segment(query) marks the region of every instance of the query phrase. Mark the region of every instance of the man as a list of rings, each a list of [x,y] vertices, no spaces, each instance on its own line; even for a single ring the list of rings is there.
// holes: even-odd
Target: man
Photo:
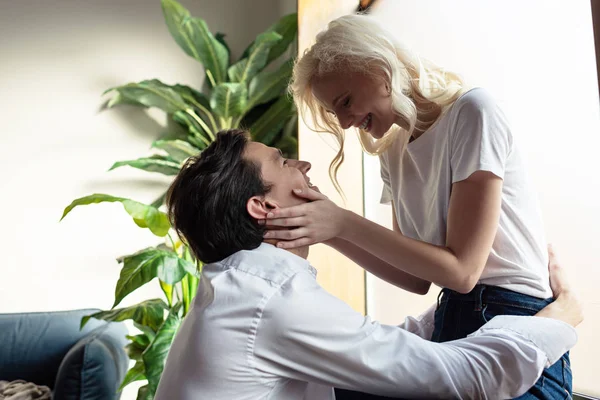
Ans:
[[[190,159],[172,184],[168,195],[169,213],[175,228],[186,240],[197,257],[205,263],[197,296],[172,345],[157,393],[156,400],[227,399],[335,399],[334,387],[396,397],[415,398],[507,398],[519,396],[535,383],[545,366],[551,365],[576,343],[575,325],[580,322],[579,311],[567,294],[558,296],[557,300],[534,317],[498,316],[466,339],[445,343],[430,343],[432,312],[422,319],[408,318],[402,327],[382,325],[354,311],[345,303],[327,293],[316,281],[316,270],[306,261],[308,247],[287,251],[263,242],[264,226],[258,223],[271,210],[304,202],[293,194],[293,189],[309,190],[310,181],[306,174],[310,164],[283,159],[279,151],[248,140],[246,132],[234,130],[219,133],[215,141],[198,157]]]

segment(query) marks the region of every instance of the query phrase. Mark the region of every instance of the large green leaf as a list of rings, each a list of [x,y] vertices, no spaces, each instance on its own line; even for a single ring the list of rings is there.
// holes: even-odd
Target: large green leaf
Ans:
[[[126,99],[129,103],[134,102],[149,107],[157,107],[168,113],[173,113],[179,110],[185,110],[189,107],[181,96],[173,89],[158,80],[154,79],[135,83],[130,83],[126,85],[114,88],[108,89],[105,93],[112,91],[116,91],[122,98]],[[114,105],[111,101],[108,105]]]
[[[102,311],[83,317],[81,321],[81,327],[82,329],[90,318],[108,321],[116,321],[133,320],[135,323],[149,327],[156,330],[161,326],[164,318],[164,311],[168,309],[167,306],[162,299],[151,299],[126,308],[114,309],[107,311]]]
[[[250,49],[248,56],[230,67],[228,70],[229,79],[233,82],[239,82],[246,83],[265,67],[269,54],[271,48],[277,43],[282,40],[282,36],[275,32],[265,32],[257,37]]]
[[[128,370],[126,375],[118,390],[120,391],[124,388],[131,383],[142,380],[146,379],[145,373],[145,369],[143,361],[136,361],[136,364],[132,368]]]
[[[225,81],[225,75],[229,56],[226,47],[213,36],[204,20],[191,17],[190,12],[174,0],[162,0],[162,6],[163,12],[167,26],[171,34],[180,47],[190,56],[201,62],[216,84],[218,84]]]
[[[124,166],[128,166],[146,171],[160,173],[169,176],[173,176],[178,174],[181,168],[181,164],[177,161],[169,157],[157,156],[150,157],[145,157],[134,160],[129,160],[119,161],[113,164],[109,170],[109,171]]]
[[[243,113],[246,108],[248,92],[245,84],[241,83],[221,83],[215,87],[212,93],[211,102],[212,108],[216,114],[223,118],[228,118],[237,117]]]
[[[281,95],[286,89],[291,78],[293,66],[292,61],[288,61],[283,64],[275,71],[264,70],[255,76],[250,83],[249,88],[249,96],[248,107],[254,107],[255,105],[267,102]]]
[[[155,248],[149,248],[129,256],[124,257],[123,262],[123,267],[115,291],[115,302],[113,308],[120,303],[124,297],[157,277],[162,281],[171,285],[181,281],[187,272],[197,275],[197,270],[195,264],[178,257],[173,251],[168,251]]]
[[[152,145],[153,148],[158,148],[166,152],[175,160],[180,163],[184,161],[188,158],[197,155],[201,150],[187,142],[182,140],[157,140]]]
[[[269,28],[269,31],[277,32],[278,34],[282,36],[282,40],[276,43],[270,50],[269,55],[267,60],[267,64],[282,55],[286,51],[289,46],[297,37],[298,23],[298,17],[296,13],[292,13],[282,18],[275,24]]]
[[[78,206],[108,202],[121,202],[127,212],[138,226],[144,228],[148,228],[154,234],[160,237],[166,236],[170,228],[170,223],[167,215],[154,207],[125,198],[111,196],[104,194],[94,194],[74,200],[64,211],[61,220],[72,210]]]
[[[178,307],[171,310],[169,315],[158,331],[154,339],[143,354],[143,358],[146,368],[146,376],[148,383],[150,393],[155,394],[159,381],[162,374],[168,353],[178,329],[182,321],[178,314]]]
[[[295,107],[289,96],[283,95],[259,118],[250,126],[250,132],[254,141],[260,142],[271,146],[274,139],[291,117],[295,115]]]

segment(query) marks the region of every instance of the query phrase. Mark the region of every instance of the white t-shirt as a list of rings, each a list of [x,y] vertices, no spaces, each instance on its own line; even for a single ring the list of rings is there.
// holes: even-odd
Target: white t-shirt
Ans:
[[[386,204],[392,201],[396,209],[396,219],[403,235],[436,245],[446,245],[447,218],[452,184],[466,179],[478,170],[489,171],[503,179],[502,200],[499,224],[490,255],[480,279],[480,283],[497,286],[541,298],[550,298],[552,294],[549,283],[547,247],[541,213],[536,193],[525,170],[523,158],[505,116],[488,92],[480,88],[471,90],[460,97],[428,131],[408,145],[402,157],[401,152],[401,141],[397,140],[380,156],[381,174],[384,184],[381,202]]]

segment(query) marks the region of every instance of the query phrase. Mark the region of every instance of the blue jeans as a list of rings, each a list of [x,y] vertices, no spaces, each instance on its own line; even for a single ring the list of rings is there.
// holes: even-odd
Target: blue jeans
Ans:
[[[535,314],[554,300],[550,299],[541,299],[502,288],[479,284],[469,294],[463,294],[447,289],[442,289],[438,298],[438,306],[435,313],[435,326],[431,341],[444,342],[462,338],[474,332],[494,317],[498,315],[513,315],[530,316]],[[545,399],[572,399],[572,376],[570,365],[569,353],[567,352],[555,364],[544,370],[542,376],[528,392],[518,398],[520,400]]]

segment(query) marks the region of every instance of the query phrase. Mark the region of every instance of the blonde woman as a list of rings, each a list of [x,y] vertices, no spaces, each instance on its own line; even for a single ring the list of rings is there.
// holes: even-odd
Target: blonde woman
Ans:
[[[335,20],[317,37],[316,43],[296,62],[291,90],[303,119],[314,131],[334,133],[341,147],[329,170],[337,188],[336,172],[343,160],[344,130],[357,129],[364,151],[379,156],[384,187],[382,202],[392,202],[394,227],[392,231],[337,206],[316,190],[298,191],[297,195],[313,201],[296,207],[272,210],[265,222],[270,228],[265,237],[279,240],[278,247],[291,248],[324,242],[345,254],[371,273],[403,289],[420,294],[427,293],[432,282],[442,287],[435,316],[434,341],[441,342],[465,337],[498,314],[532,315],[552,301],[548,273],[548,258],[540,209],[525,170],[522,156],[506,118],[490,94],[481,88],[467,89],[459,77],[413,55],[367,15],[350,15]],[[561,399],[571,395],[572,379],[567,352],[560,361],[546,369],[536,386],[521,398]],[[287,230],[276,230],[282,226],[294,228]]]

